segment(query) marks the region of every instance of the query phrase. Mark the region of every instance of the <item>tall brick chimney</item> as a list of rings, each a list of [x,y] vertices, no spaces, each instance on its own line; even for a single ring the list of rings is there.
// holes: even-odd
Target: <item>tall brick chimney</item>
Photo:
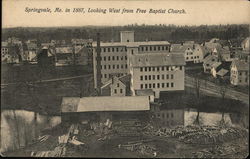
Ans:
[[[97,46],[96,50],[97,54],[96,58],[97,64],[96,69],[97,67],[97,88],[98,96],[100,96],[101,88],[101,55],[100,40],[100,33],[97,33]]]

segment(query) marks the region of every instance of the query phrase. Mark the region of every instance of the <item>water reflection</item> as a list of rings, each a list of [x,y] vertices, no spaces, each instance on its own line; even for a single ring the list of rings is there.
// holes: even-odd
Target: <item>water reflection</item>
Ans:
[[[1,111],[1,152],[18,149],[18,148],[23,147],[31,143],[32,143],[36,136],[40,135],[40,131],[45,129],[47,128],[51,128],[57,125],[61,122],[61,117],[57,116],[48,116],[37,114],[37,124],[35,125],[34,119],[35,113],[31,111],[19,110],[5,110]]]
[[[178,109],[169,109],[155,105],[151,107],[151,111],[153,115],[161,125],[162,126],[171,126],[169,127],[182,125],[184,126],[196,124],[200,125],[215,126],[223,125],[232,126],[239,126],[243,127],[248,128],[249,124],[248,119],[248,114],[244,114],[240,113],[236,114],[237,113],[214,112],[208,112],[198,111],[195,109],[186,108]]]

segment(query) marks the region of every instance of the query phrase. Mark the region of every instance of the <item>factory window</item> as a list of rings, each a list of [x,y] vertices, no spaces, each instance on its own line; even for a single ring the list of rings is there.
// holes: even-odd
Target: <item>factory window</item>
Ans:
[[[157,79],[159,80],[160,79],[160,75],[157,75]]]
[[[125,60],[127,60],[127,56],[125,56]]]
[[[162,66],[162,71],[164,71],[164,66]]]
[[[110,61],[110,56],[108,56],[108,61]]]
[[[144,51],[144,47],[142,47],[142,51]]]
[[[117,65],[117,69],[119,69],[119,65]]]
[[[116,52],[119,52],[119,50],[120,49],[116,48]]]
[[[242,74],[240,71],[239,73],[240,77]]]
[[[123,91],[124,90],[120,89],[120,93],[123,93]]]
[[[169,66],[168,66],[166,68],[169,72]]]
[[[199,56],[196,57],[199,58]]]
[[[115,56],[112,56],[112,60],[115,60]]]
[[[125,51],[127,51],[127,48],[125,46]]]
[[[148,51],[148,47],[146,47],[146,51]]]
[[[115,89],[114,88],[114,93],[117,94],[117,90]]]
[[[164,50],[164,46],[162,46],[162,50]]]
[[[139,46],[138,51],[140,51],[141,47],[140,48]]]
[[[117,60],[119,60],[119,56],[117,56]]]
[[[140,72],[143,72],[143,67],[141,67],[140,70]]]
[[[110,52],[110,48],[108,48],[108,52]]]
[[[108,65],[108,68],[111,69],[111,65]]]
[[[169,87],[169,83],[166,83],[166,87],[168,88]]]
[[[115,65],[113,65],[113,69],[115,69]]]
[[[101,68],[102,70],[102,65],[100,66]]]
[[[153,83],[153,88],[155,88],[155,83]]]
[[[150,89],[152,86],[150,82],[149,87]]]
[[[151,71],[151,67],[149,67],[149,73]]]
[[[171,73],[171,79],[175,78],[174,77],[173,73],[172,75]]]
[[[103,48],[103,52],[106,52],[106,48]]]
[[[144,79],[147,80],[147,75],[145,75]]]
[[[193,56],[191,56],[191,59],[193,59]]]
[[[141,89],[143,89],[143,84],[139,85],[141,86]]]
[[[158,48],[159,52],[161,50],[159,45]]]
[[[142,81],[143,80],[143,76],[140,76],[140,80]]]
[[[171,69],[172,72],[174,70],[174,66],[172,66]]]
[[[165,83],[162,83],[162,87],[163,89],[165,85],[163,84]]]
[[[107,74],[104,74],[104,78],[107,78]]]
[[[119,87],[119,83],[117,83],[117,87]]]
[[[182,66],[180,66],[180,70],[182,70]]]
[[[112,48],[112,52],[114,52],[114,48]]]
[[[103,57],[104,61],[106,61],[106,56]]]
[[[166,46],[166,50],[168,50],[168,46]]]
[[[106,69],[106,65],[104,65],[104,69]]]
[[[157,88],[160,88],[160,83],[157,83]]]
[[[171,87],[174,87],[174,83],[172,81],[171,83]]]
[[[133,48],[131,51],[132,56],[134,52],[133,53]]]
[[[103,78],[103,74],[101,74],[101,78]]]
[[[121,69],[123,69],[123,64],[121,64]]]
[[[155,80],[155,75],[153,75],[153,80]]]
[[[187,61],[189,58],[190,57],[186,57]]]
[[[169,114],[167,113],[166,112],[166,117],[169,118]]]
[[[146,83],[145,85],[145,89],[147,89],[148,85]]]
[[[164,118],[165,117],[163,112],[162,114],[162,118]]]
[[[171,117],[172,119],[174,115],[172,114],[174,113],[171,113]]]
[[[161,70],[160,69],[160,67],[157,67],[157,71]]]
[[[149,80],[151,80],[151,75],[149,75]]]
[[[155,67],[152,67],[152,71],[155,71]]]
[[[147,67],[145,67],[145,72],[147,72]]]
[[[150,51],[152,51],[152,47],[150,45]]]
[[[121,60],[123,60],[123,56],[121,56]]]
[[[162,79],[164,79],[164,73],[162,76]]]
[[[154,46],[154,51],[156,51],[156,46]]]
[[[127,64],[125,64],[125,68],[127,68]]]

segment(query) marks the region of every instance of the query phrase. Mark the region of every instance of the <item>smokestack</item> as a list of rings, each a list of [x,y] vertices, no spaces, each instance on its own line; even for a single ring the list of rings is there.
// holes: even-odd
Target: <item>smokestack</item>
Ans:
[[[101,55],[100,40],[100,33],[97,33],[97,47],[96,49],[97,55],[96,59],[97,63],[97,86],[98,96],[100,96],[101,86]]]

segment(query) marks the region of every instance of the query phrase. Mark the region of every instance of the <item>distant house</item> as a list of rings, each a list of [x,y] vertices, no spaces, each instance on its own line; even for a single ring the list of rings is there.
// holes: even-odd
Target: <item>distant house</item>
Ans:
[[[123,97],[125,96],[119,97],[101,96],[99,97],[85,97],[81,98],[75,97],[63,97],[61,107],[62,118],[62,122],[79,122],[86,121],[88,122],[92,120],[99,121],[105,121],[108,119],[112,120],[127,119],[143,119],[149,115],[147,113],[150,109],[149,100],[147,96],[129,96]]]
[[[213,64],[212,63],[211,73],[214,78],[217,78],[218,75],[222,78],[227,75],[228,72],[229,74],[229,70],[230,68],[231,62],[226,62],[222,61],[224,62],[217,62]]]
[[[101,95],[104,96],[129,96],[130,94],[130,75],[126,75],[124,76],[118,77],[114,75],[114,76],[101,87]]]
[[[41,66],[45,67],[50,66],[55,64],[55,57],[51,50],[49,48],[45,47],[44,47],[40,50],[39,50],[37,55],[34,59],[34,61],[37,61],[38,65]]]
[[[218,77],[221,81],[225,82],[226,80],[226,82],[230,80],[230,74],[229,70],[223,68],[221,69],[217,72],[217,79]]]
[[[250,51],[242,50],[238,50],[236,51],[235,52],[235,58],[239,60],[250,61],[249,58],[250,60]]]
[[[62,66],[69,65],[73,64],[74,61],[73,60],[74,56],[73,58],[73,47],[69,46],[63,46],[61,47],[56,47],[55,50],[56,66]]]
[[[249,47],[250,49],[250,37],[245,38],[242,42],[241,45],[241,46],[243,50],[248,51],[250,50]]]
[[[223,63],[219,62],[216,62],[212,64],[211,67],[211,73],[214,78],[218,77],[217,76],[217,72],[218,72],[220,68],[218,67]]]
[[[230,68],[230,80],[231,84],[236,85],[249,85],[249,62],[248,62],[241,60],[237,60],[237,59],[233,61]]]
[[[170,50],[172,52],[178,52],[183,53],[185,57],[185,60],[188,64],[188,62],[197,63],[202,63],[205,52],[205,51],[199,44],[195,44],[193,41],[189,41],[181,44],[172,44]]]
[[[210,73],[212,68],[212,65],[217,62],[219,62],[219,58],[218,57],[213,55],[211,55],[207,56],[203,61],[203,65],[204,71],[206,73]]]

